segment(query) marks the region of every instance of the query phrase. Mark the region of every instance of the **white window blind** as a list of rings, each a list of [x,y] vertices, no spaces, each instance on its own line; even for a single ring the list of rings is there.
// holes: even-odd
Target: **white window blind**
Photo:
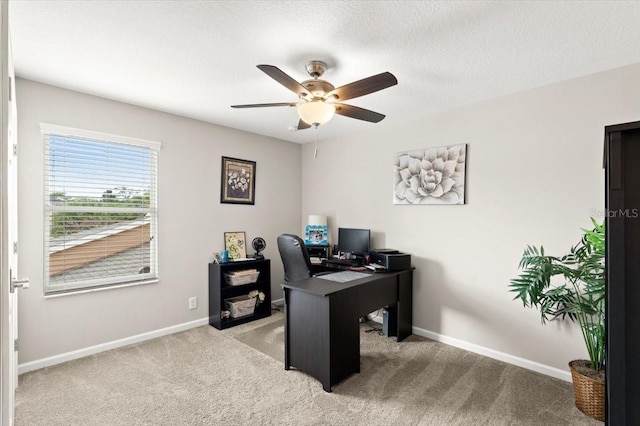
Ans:
[[[153,142],[51,125],[42,124],[41,129],[44,136],[44,195],[45,233],[44,237],[45,295],[84,289],[144,282],[157,279],[157,154],[161,144]]]

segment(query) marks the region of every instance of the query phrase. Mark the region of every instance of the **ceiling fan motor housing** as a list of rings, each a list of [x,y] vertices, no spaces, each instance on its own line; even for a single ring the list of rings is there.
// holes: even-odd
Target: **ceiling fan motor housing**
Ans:
[[[312,60],[307,63],[305,67],[306,70],[309,75],[314,78],[317,78],[323,75],[327,68],[327,64],[325,62],[317,60]]]
[[[302,82],[301,85],[306,88],[310,92],[311,92],[314,98],[322,97],[331,91],[334,90],[334,86],[330,83],[324,80],[318,79],[311,79]]]

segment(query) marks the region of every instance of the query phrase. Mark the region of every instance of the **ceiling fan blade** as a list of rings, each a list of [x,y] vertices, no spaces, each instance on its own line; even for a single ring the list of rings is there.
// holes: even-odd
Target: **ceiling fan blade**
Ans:
[[[294,103],[286,102],[284,103],[269,103],[255,104],[233,105],[230,107],[235,108],[248,108],[265,107],[269,107],[290,106],[295,106],[298,104]]]
[[[313,95],[303,86],[298,82],[278,68],[274,66],[270,65],[257,65],[257,67],[282,85],[298,95],[313,97]]]
[[[311,125],[300,119],[297,128],[297,130],[301,130],[310,128],[311,126]]]
[[[335,113],[348,117],[365,121],[376,123],[380,121],[385,118],[385,115],[369,110],[362,108],[350,105],[338,103],[335,103],[336,110]]]
[[[333,95],[337,97],[337,100],[342,101],[355,98],[381,90],[397,84],[397,80],[394,75],[388,72],[385,72],[380,74],[368,77],[363,79],[337,88],[328,93],[325,97],[327,99]]]

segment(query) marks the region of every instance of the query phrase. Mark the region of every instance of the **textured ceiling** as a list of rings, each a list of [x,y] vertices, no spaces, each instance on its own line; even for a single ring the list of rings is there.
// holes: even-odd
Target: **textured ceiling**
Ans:
[[[232,104],[297,101],[296,96],[255,67],[259,64],[274,64],[299,82],[308,78],[303,67],[308,60],[317,59],[327,62],[330,68],[323,77],[337,87],[387,70],[395,75],[399,85],[345,102],[388,115],[382,122],[375,124],[338,116],[317,131],[318,140],[356,132],[370,131],[462,105],[592,73],[640,62],[640,2],[590,1],[553,2],[547,1],[524,2],[308,1],[10,1],[10,22],[16,74],[20,77],[264,135],[300,143],[314,141],[314,130],[290,131],[298,120],[295,108],[231,109]]]

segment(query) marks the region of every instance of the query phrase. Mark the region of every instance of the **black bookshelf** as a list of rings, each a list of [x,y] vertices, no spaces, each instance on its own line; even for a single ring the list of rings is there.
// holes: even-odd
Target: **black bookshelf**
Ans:
[[[223,263],[209,263],[209,324],[220,330],[267,317],[271,315],[271,297],[270,264],[270,259],[253,260]],[[248,294],[251,290],[257,290],[265,293],[265,300],[256,307],[253,314],[237,318],[222,318],[221,314],[226,308],[226,300],[230,298]],[[259,271],[259,276],[255,283],[231,286],[227,284],[224,278],[224,274],[233,271],[247,270],[248,269],[255,269]]]

